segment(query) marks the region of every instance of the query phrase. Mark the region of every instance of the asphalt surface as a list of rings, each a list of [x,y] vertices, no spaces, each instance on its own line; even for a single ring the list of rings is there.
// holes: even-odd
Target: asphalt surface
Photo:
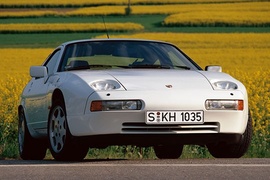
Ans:
[[[255,158],[251,159],[242,158],[240,159],[188,159],[166,160],[139,160],[113,159],[85,160],[81,162],[59,162],[52,160],[35,161],[13,160],[0,160],[0,180],[13,179],[40,179],[38,180],[47,179],[51,180],[58,179],[56,180],[63,179],[67,180],[71,179],[82,180],[80,179],[100,180],[115,179],[119,180],[124,179],[141,180],[148,179],[163,180],[186,179],[216,179],[214,180],[227,179],[233,180],[235,179],[270,180],[270,158],[265,158],[259,159]]]

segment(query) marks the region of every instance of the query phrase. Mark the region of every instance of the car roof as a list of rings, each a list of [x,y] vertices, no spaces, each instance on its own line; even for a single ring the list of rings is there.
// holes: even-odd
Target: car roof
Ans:
[[[150,42],[163,43],[172,45],[174,45],[168,42],[156,40],[140,39],[136,39],[120,38],[113,38],[111,39],[85,39],[70,41],[63,43],[62,46],[66,46],[67,45],[76,43],[89,42],[105,41],[111,42],[109,41],[133,41],[133,42],[137,41]]]

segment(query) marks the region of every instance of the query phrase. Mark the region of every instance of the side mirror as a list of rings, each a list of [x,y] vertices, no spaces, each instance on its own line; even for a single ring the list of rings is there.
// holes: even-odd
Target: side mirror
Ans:
[[[223,67],[219,66],[214,65],[216,66],[213,65],[209,65],[211,66],[206,66],[205,69],[206,71],[215,72],[222,72],[222,68]]]
[[[42,66],[31,66],[30,69],[30,76],[34,78],[42,78],[47,76],[48,75],[47,68],[48,67]]]

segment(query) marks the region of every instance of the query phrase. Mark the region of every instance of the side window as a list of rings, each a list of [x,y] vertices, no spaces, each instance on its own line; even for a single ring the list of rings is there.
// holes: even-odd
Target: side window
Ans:
[[[44,66],[46,66],[48,70],[48,75],[51,75],[53,73],[53,69],[54,70],[57,63],[58,57],[59,59],[60,49],[57,50],[49,57]]]

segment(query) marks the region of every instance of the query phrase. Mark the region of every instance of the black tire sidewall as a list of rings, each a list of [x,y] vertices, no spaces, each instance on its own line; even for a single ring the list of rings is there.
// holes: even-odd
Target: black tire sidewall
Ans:
[[[19,110],[18,134],[20,129],[23,125],[24,127],[24,139],[22,143],[22,146],[20,146],[19,135],[19,133],[18,136],[19,153],[21,158],[25,160],[42,160],[46,156],[47,144],[41,139],[36,139],[32,137],[30,133],[27,125],[25,116],[24,111],[21,107]]]

